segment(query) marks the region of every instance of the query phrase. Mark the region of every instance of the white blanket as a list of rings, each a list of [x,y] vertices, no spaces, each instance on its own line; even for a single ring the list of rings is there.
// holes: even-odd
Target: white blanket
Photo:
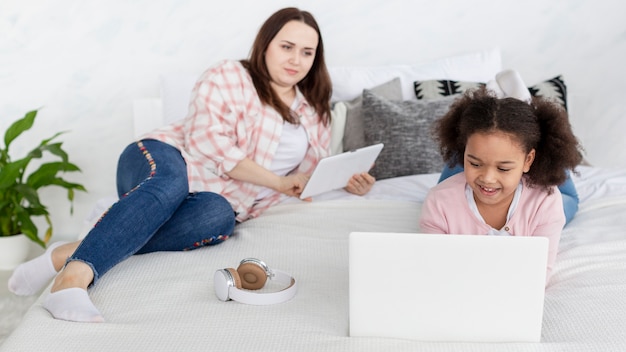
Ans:
[[[22,323],[0,348],[1,352],[37,351],[390,351],[625,351],[626,346],[626,208],[626,170],[602,175],[590,168],[575,179],[585,200],[575,218],[564,230],[554,275],[547,289],[541,343],[484,344],[423,342],[380,338],[352,338],[348,336],[348,286],[347,235],[352,231],[418,232],[419,200],[436,180],[435,174],[379,182],[367,199],[346,196],[343,191],[337,191],[311,203],[289,202],[275,207],[258,218],[237,226],[235,235],[223,244],[183,253],[156,253],[132,257],[115,267],[90,291],[90,295],[107,320],[105,324],[84,324],[54,320],[41,306],[41,297],[29,311]],[[258,257],[271,267],[291,273],[298,280],[299,290],[293,301],[271,306],[254,306],[216,300],[213,290],[213,273],[218,269],[236,266],[244,257]],[[594,192],[588,191],[587,180],[593,184]],[[590,181],[602,179],[605,185]]]

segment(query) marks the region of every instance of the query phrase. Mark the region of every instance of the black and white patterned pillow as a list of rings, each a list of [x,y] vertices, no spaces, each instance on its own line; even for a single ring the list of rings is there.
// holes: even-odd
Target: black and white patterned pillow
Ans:
[[[471,82],[448,80],[428,80],[426,81],[415,81],[414,83],[415,95],[418,100],[433,100],[442,98],[447,96],[461,94],[470,89],[476,89],[485,86],[485,83]]]
[[[481,82],[469,82],[449,80],[427,80],[425,81],[415,81],[414,84],[415,95],[418,100],[433,100],[452,95],[461,94],[470,89],[475,89],[486,85]],[[527,88],[532,96],[541,96],[556,102],[563,106],[567,111],[567,88],[563,79],[562,74],[551,79],[543,81]]]

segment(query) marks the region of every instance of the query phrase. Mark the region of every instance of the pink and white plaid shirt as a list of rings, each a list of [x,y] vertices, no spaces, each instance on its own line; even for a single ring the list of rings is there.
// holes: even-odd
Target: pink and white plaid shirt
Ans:
[[[280,114],[270,107],[261,103],[251,78],[246,69],[237,61],[223,61],[204,72],[196,83],[192,93],[188,114],[186,118],[146,134],[142,138],[151,138],[165,142],[179,149],[187,164],[190,192],[207,191],[221,194],[229,201],[237,213],[237,220],[242,221],[257,216],[263,211],[280,200],[281,194],[276,192],[257,202],[256,197],[262,187],[230,178],[226,174],[246,157],[269,169],[279,143],[284,121]],[[309,145],[304,159],[297,168],[295,172],[310,174],[321,158],[329,156],[330,136],[330,125],[326,126],[319,122],[318,114],[308,103],[299,90],[297,90],[295,112],[300,118],[300,122],[306,131]]]

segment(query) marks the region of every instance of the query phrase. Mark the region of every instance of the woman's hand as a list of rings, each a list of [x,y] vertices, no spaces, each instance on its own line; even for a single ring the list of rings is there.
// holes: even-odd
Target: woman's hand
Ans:
[[[351,179],[348,181],[348,185],[344,188],[348,192],[357,195],[364,195],[368,193],[371,189],[375,182],[375,178],[368,173],[364,173],[358,174],[353,175]]]
[[[308,181],[309,176],[304,174],[291,174],[286,176],[280,177],[277,186],[273,189],[279,192],[295,197],[299,197]]]

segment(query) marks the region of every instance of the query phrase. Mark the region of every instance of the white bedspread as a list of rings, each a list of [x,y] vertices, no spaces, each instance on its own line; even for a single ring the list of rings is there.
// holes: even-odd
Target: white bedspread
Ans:
[[[41,297],[29,311],[22,323],[0,348],[2,352],[41,351],[416,351],[626,351],[626,204],[626,170],[607,171],[588,168],[575,178],[583,201],[580,211],[564,231],[554,274],[547,290],[541,343],[484,344],[423,342],[380,338],[348,338],[348,286],[347,235],[352,231],[418,232],[417,220],[422,199],[429,187],[436,182],[437,175],[414,176],[380,182],[366,199],[347,195],[342,191],[332,192],[311,203],[287,202],[272,209],[259,218],[237,226],[235,236],[219,246],[183,253],[156,253],[132,257],[112,269],[89,293],[107,320],[105,324],[84,324],[54,320],[41,306]],[[271,267],[292,273],[298,282],[299,292],[292,301],[272,306],[253,306],[217,300],[213,292],[212,280],[215,270],[235,266],[244,257],[258,257]]]

